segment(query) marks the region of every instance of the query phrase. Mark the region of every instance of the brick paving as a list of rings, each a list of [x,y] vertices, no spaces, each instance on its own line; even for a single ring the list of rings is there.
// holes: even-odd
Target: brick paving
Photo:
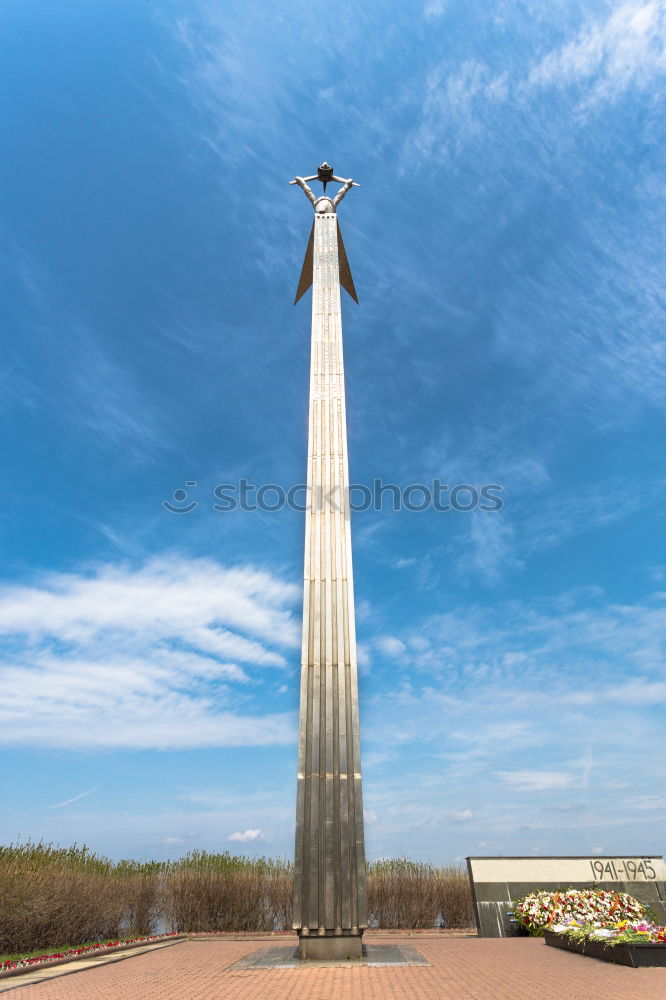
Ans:
[[[405,935],[404,942],[415,946],[432,964],[428,967],[300,969],[229,971],[229,966],[266,943],[257,941],[209,940],[189,941],[32,985],[10,989],[2,994],[2,1000],[215,1000],[428,1000],[666,1000],[666,969],[633,969],[609,964],[549,948],[539,939],[416,938]],[[384,940],[397,943],[395,934],[385,939],[373,936],[373,944]]]

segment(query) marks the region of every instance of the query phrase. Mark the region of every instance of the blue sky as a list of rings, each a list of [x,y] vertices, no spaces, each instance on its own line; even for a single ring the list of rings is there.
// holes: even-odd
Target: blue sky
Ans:
[[[419,1],[330,6],[311,0],[198,2],[5,0],[0,11],[5,139],[2,161],[3,449],[1,645],[3,797],[0,837],[84,842],[114,857],[169,857],[195,847],[290,855],[292,851],[303,528],[300,512],[215,512],[214,486],[240,480],[289,486],[303,481],[306,453],[310,302],[291,305],[310,226],[309,204],[287,181],[326,160],[362,184],[341,206],[341,223],[361,305],[344,305],[351,477],[356,482],[501,484],[502,511],[360,511],[353,516],[368,856],[406,855],[443,862],[471,854],[662,853],[666,626],[664,275],[666,3]],[[161,505],[187,482],[196,510],[174,515]]]

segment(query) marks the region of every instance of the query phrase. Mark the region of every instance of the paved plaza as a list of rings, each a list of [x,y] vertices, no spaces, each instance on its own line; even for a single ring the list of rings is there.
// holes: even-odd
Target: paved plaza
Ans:
[[[480,939],[469,937],[392,935],[388,938],[372,935],[371,943],[415,946],[430,964],[426,966],[386,967],[356,967],[238,970],[229,968],[251,953],[267,946],[267,941],[219,939],[190,940],[31,985],[20,986],[21,978],[2,993],[2,1000],[210,1000],[217,997],[226,1000],[422,1000],[666,1000],[666,969],[629,969],[548,948],[541,939]]]

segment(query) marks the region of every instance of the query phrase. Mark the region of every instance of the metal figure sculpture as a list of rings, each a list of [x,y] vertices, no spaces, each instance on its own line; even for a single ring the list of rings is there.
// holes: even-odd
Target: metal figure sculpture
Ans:
[[[325,162],[318,169],[318,173],[305,178],[298,176],[288,183],[300,186],[313,206],[316,215],[328,215],[336,213],[337,207],[351,187],[361,187],[351,179],[344,179],[333,175],[333,168]],[[339,276],[341,285],[358,304],[358,300],[339,224],[336,227],[337,235],[339,266]],[[313,273],[314,220],[295,298],[296,304],[312,284]],[[317,197],[307,182],[320,180],[324,187],[324,195]],[[332,199],[326,196],[326,185],[331,182],[343,185]]]

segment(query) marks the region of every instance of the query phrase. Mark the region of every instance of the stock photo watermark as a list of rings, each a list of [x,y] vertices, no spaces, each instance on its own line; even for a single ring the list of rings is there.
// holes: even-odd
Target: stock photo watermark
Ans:
[[[237,483],[222,483],[213,488],[210,509],[222,513],[240,510],[247,512],[275,512],[287,509],[298,512],[348,509],[355,512],[372,511],[399,511],[422,512],[430,509],[439,512],[500,511],[505,506],[502,497],[503,487],[499,484],[484,484],[480,486],[467,483],[448,485],[435,477],[429,484],[413,483],[402,486],[375,478],[370,486],[366,484],[352,484],[347,487],[334,486],[329,488],[318,486],[313,488],[301,483],[288,487],[273,483],[257,485],[242,477]],[[173,492],[171,500],[162,500],[162,507],[174,514],[188,514],[204,504],[200,499],[195,499],[193,493],[199,482],[191,480]]]

